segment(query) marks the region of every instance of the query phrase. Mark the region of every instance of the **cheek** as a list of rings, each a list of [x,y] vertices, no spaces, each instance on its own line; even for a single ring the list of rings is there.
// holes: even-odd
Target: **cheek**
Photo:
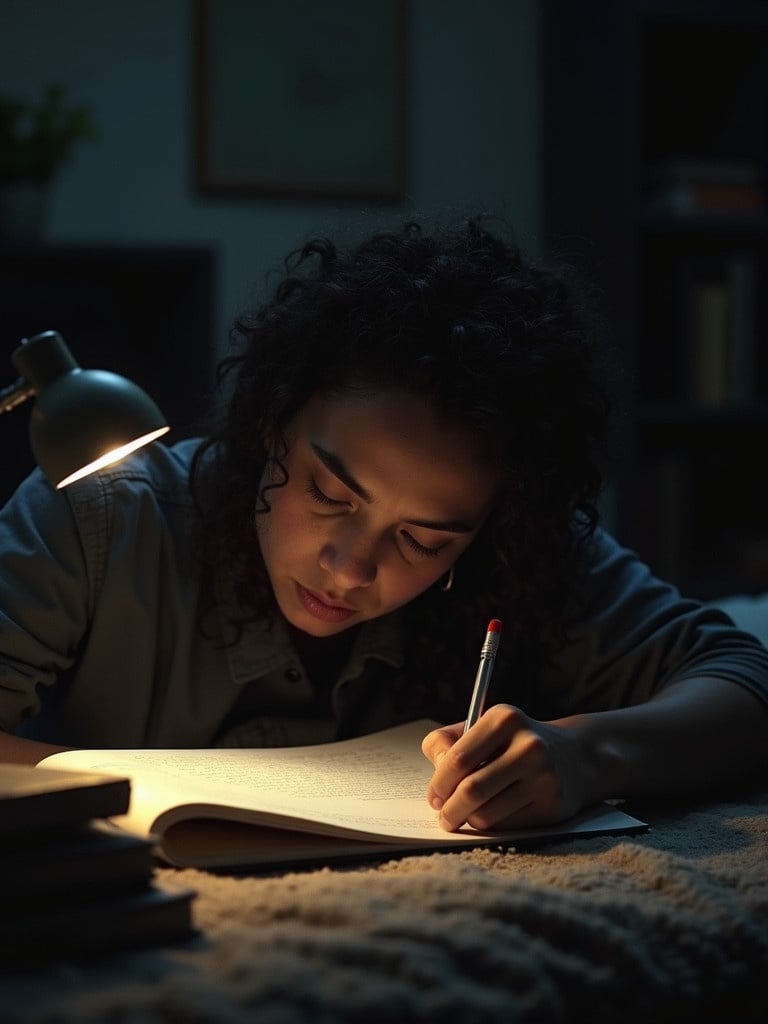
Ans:
[[[460,546],[453,546],[448,557],[441,556],[422,565],[405,570],[396,561],[393,572],[387,574],[386,599],[388,604],[404,604],[418,596],[441,580],[455,562],[456,572],[461,573],[461,556],[471,545],[476,535],[473,536]]]
[[[420,595],[439,580],[447,570],[447,566],[441,569],[433,566],[417,568],[407,566],[394,554],[392,562],[389,566],[380,566],[377,582],[379,586],[382,603],[389,608],[402,606]]]
[[[284,558],[312,543],[313,536],[317,534],[317,525],[307,511],[304,496],[295,494],[287,487],[268,492],[270,511],[258,516],[256,521],[257,531],[263,553]]]

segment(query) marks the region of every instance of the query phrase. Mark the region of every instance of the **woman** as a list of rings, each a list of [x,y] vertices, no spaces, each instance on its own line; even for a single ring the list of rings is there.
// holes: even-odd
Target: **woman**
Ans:
[[[768,651],[719,613],[680,596],[599,528],[597,505],[609,406],[594,330],[565,275],[528,264],[501,232],[475,220],[454,231],[426,233],[414,224],[343,249],[324,239],[311,242],[292,258],[273,297],[234,329],[241,346],[221,367],[224,381],[234,380],[221,423],[203,440],[153,448],[58,495],[35,472],[0,515],[0,728],[0,758],[31,761],[68,746],[173,746],[293,744],[330,741],[425,715],[447,724],[426,736],[423,751],[436,767],[427,797],[447,830],[467,823],[483,829],[553,823],[606,796],[700,793],[765,769],[768,732]],[[464,736],[463,725],[482,639],[490,617],[502,619],[505,631],[487,711]]]

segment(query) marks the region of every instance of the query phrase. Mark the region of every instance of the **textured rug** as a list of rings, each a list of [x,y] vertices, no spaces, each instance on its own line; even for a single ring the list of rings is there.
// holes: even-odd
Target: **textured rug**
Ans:
[[[194,917],[199,934],[190,942],[116,956],[88,966],[62,962],[28,975],[0,980],[0,1023],[72,1024],[156,1022],[162,1024],[345,1022],[428,1022],[453,1019],[464,1024],[578,1021],[600,1022],[733,1021],[744,1024],[768,1019],[768,793],[742,801],[713,803],[683,809],[633,806],[628,810],[652,824],[648,833],[630,837],[594,837],[555,844],[533,851],[443,853],[339,870],[324,869],[266,877],[219,876],[191,870],[158,869],[159,880],[195,888]]]

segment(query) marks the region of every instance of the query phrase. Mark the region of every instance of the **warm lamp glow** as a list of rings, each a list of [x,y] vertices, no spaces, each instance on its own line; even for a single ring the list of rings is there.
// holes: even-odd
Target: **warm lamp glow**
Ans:
[[[97,459],[61,480],[55,485],[57,489],[62,488],[99,470],[117,462],[132,452],[152,442],[169,431],[169,427],[165,426],[140,437],[119,447],[110,450]]]

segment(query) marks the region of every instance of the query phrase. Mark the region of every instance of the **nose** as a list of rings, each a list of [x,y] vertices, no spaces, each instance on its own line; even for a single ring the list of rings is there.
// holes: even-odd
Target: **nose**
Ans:
[[[320,551],[319,564],[332,578],[335,586],[342,590],[349,590],[361,587],[368,587],[375,581],[377,574],[376,544],[350,530],[332,540],[328,540]]]

